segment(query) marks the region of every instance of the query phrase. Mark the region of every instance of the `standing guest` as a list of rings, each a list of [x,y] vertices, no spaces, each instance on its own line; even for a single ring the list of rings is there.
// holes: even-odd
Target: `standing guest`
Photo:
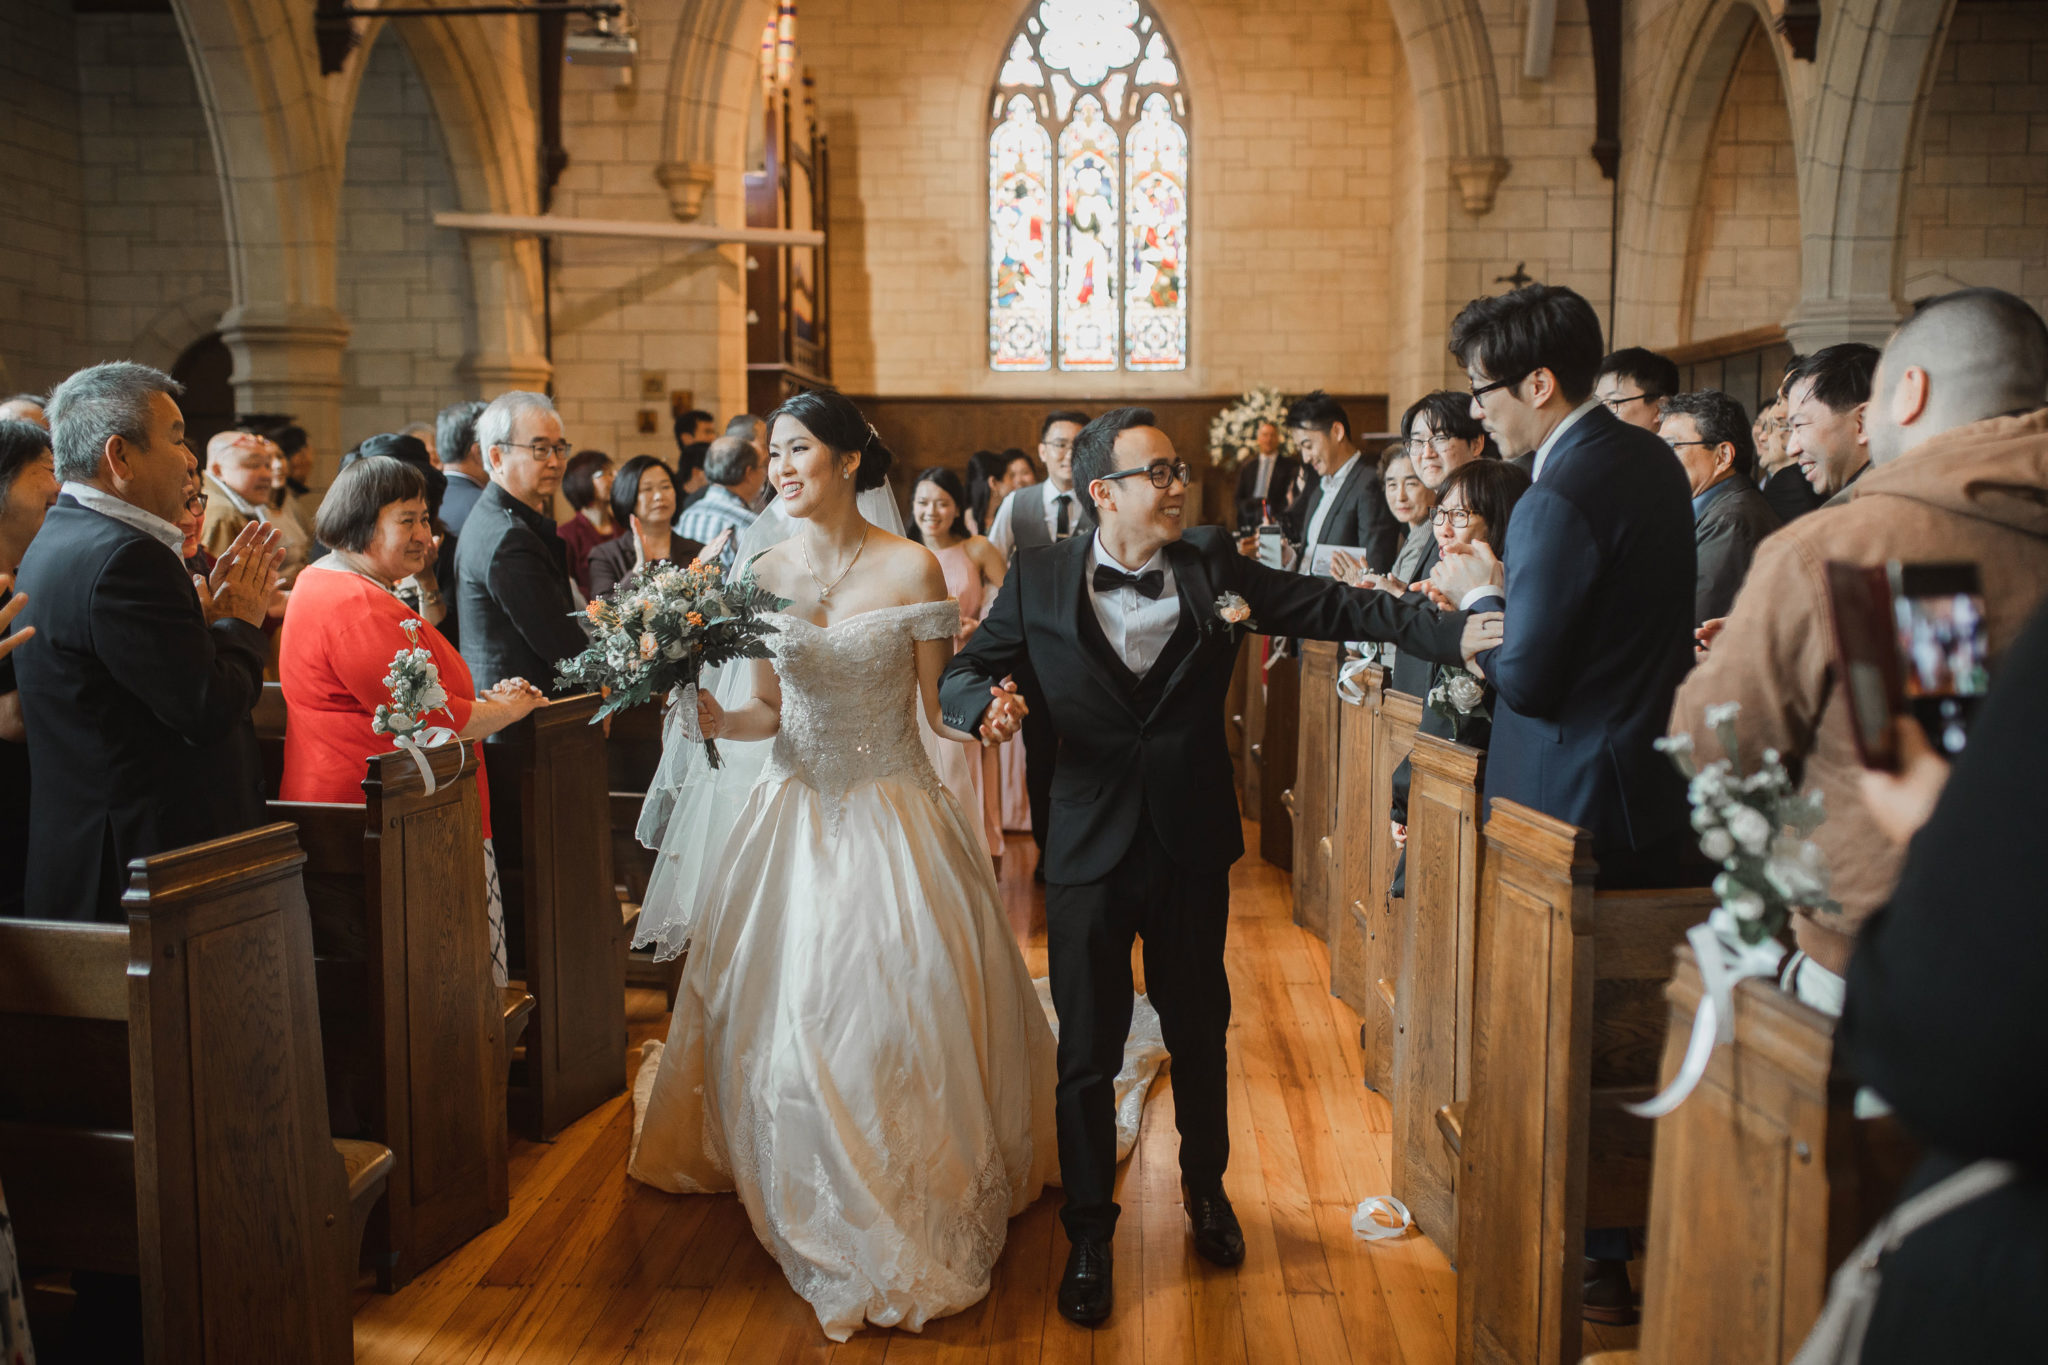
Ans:
[[[1295,567],[1309,573],[1319,547],[1339,546],[1362,550],[1370,572],[1388,572],[1406,534],[1396,521],[1371,474],[1371,463],[1361,459],[1348,415],[1340,403],[1318,390],[1290,404],[1285,424],[1306,465],[1319,477],[1308,496]]]
[[[966,490],[948,468],[932,467],[920,472],[913,488],[910,536],[932,550],[944,573],[949,593],[960,605],[961,627],[955,638],[955,650],[965,647],[1005,578],[1007,563],[986,538],[969,533],[962,512]],[[969,787],[980,799],[984,841],[991,855],[999,858],[1004,851],[1001,799],[1000,755],[1008,746],[957,743],[942,739],[937,742],[953,746]]]
[[[37,394],[15,394],[0,403],[0,420],[16,420],[27,421],[48,430],[48,421],[45,410],[45,400]]]
[[[399,434],[411,437],[419,441],[426,451],[428,458],[434,469],[442,469],[438,453],[436,423],[424,421],[416,421],[405,426]]]
[[[1883,354],[1865,423],[1873,467],[1853,485],[1853,498],[1799,519],[1764,541],[1724,626],[1676,697],[1669,728],[1718,753],[1705,712],[1720,703],[1740,703],[1735,725],[1744,767],[1754,766],[1764,748],[1776,748],[1803,785],[1820,791],[1829,816],[1812,837],[1827,857],[1840,916],[1798,915],[1795,938],[1807,960],[1797,965],[1794,983],[1807,1003],[1837,1014],[1843,972],[1858,928],[1894,890],[1902,852],[1876,827],[1862,799],[1852,716],[1837,674],[1826,563],[1975,562],[1981,576],[1991,668],[1995,679],[2006,651],[2048,588],[2048,440],[2048,330],[2030,305],[2000,290],[1969,289],[1931,299],[1896,330]]]
[[[1847,502],[1845,491],[1871,467],[1865,415],[1880,351],[1863,343],[1845,343],[1825,348],[1799,360],[1785,381],[1787,450],[1794,458],[1814,491],[1835,506]]]
[[[1235,490],[1236,530],[1240,536],[1253,533],[1261,522],[1277,519],[1300,465],[1298,460],[1281,451],[1281,431],[1273,421],[1261,421],[1256,428],[1254,454],[1239,468]]]
[[[310,485],[316,456],[305,429],[288,419],[259,429],[275,445],[281,465],[281,474],[273,493],[273,502],[298,522],[309,545],[315,540],[314,522],[319,500]]]
[[[491,478],[476,437],[477,425],[487,406],[484,402],[471,400],[453,404],[441,410],[436,419],[436,446],[448,484],[442,505],[442,522],[459,538],[470,513]]]
[[[676,531],[687,540],[709,547],[725,536],[716,562],[730,572],[737,560],[739,537],[756,518],[754,510],[766,481],[766,466],[754,446],[735,436],[725,436],[711,444],[704,466],[711,485],[702,499],[682,516]]]
[[[27,598],[12,592],[13,576],[59,494],[49,433],[39,425],[22,419],[0,419],[0,916],[22,916],[30,811],[29,759],[12,651],[34,633],[30,627],[11,633],[13,620],[25,607]]]
[[[1610,353],[1601,361],[1594,387],[1595,395],[1613,414],[1624,422],[1654,433],[1660,428],[1660,403],[1680,390],[1681,383],[1677,366],[1667,357],[1640,347],[1629,347]]]
[[[710,441],[698,441],[682,446],[675,469],[680,476],[680,504],[683,510],[693,506],[711,485],[704,471],[704,465],[710,446]]]
[[[415,469],[422,476],[434,551],[420,569],[397,583],[396,589],[406,605],[436,627],[450,644],[459,648],[458,618],[453,601],[454,564],[460,541],[439,518],[448,482],[445,472],[434,465],[426,447],[414,436],[401,433],[386,433],[366,438],[343,466],[355,460],[380,457],[397,459]]]
[[[1410,591],[1409,585],[1427,577],[1424,563],[1438,542],[1431,516],[1439,495],[1418,475],[1406,441],[1395,441],[1385,447],[1378,463],[1381,485],[1389,507],[1397,522],[1409,529],[1391,568],[1386,575],[1372,575],[1362,560],[1341,550],[1333,556],[1333,575],[1354,586],[1369,586],[1401,594]]]
[[[262,685],[266,649],[260,629],[284,557],[275,527],[252,520],[227,548],[211,580],[188,578],[178,557],[184,538],[177,525],[194,460],[186,446],[176,380],[147,367],[119,361],[79,371],[58,387],[49,404],[60,498],[24,557],[19,577],[39,639],[15,658],[31,762],[37,776],[26,899],[39,917],[123,922],[120,900],[130,859],[237,833],[263,820],[262,770],[251,715]]]
[[[305,802],[358,803],[368,758],[394,748],[391,738],[372,732],[373,713],[392,699],[385,678],[398,651],[420,646],[431,653],[449,700],[428,722],[446,721],[461,740],[481,739],[521,719],[546,701],[540,690],[521,678],[508,678],[479,696],[463,658],[438,630],[399,598],[398,584],[430,570],[435,541],[425,478],[419,468],[387,456],[369,455],[345,465],[321,505],[317,532],[331,552],[307,570],[285,616],[279,672],[288,717],[280,800]],[[488,787],[480,756],[476,779],[486,852],[493,966],[498,985],[507,983],[502,911],[491,845]]]
[[[729,419],[723,435],[741,440],[753,448],[764,471],[768,461],[768,436],[767,425],[764,419],[751,413],[744,413]]]
[[[704,546],[674,530],[678,501],[676,482],[667,465],[655,457],[644,455],[630,458],[617,474],[610,492],[613,518],[628,529],[626,534],[598,546],[591,558],[592,597],[606,597],[638,567],[651,564],[692,562]]]
[[[491,470],[491,482],[476,501],[458,539],[456,608],[462,622],[461,651],[479,688],[489,690],[507,678],[528,678],[553,696],[567,695],[555,683],[555,663],[581,652],[588,640],[576,621],[567,552],[548,513],[569,451],[554,404],[543,395],[515,389],[497,397],[476,421],[476,436]]]
[[[1666,396],[1659,432],[1684,469],[1692,495],[1695,530],[1695,626],[1727,615],[1747,573],[1758,544],[1782,524],[1755,484],[1755,457],[1745,413],[1733,398],[1716,390]]]
[[[690,409],[676,418],[674,426],[675,437],[679,448],[695,444],[708,444],[721,434],[714,416],[711,412],[699,409]]]
[[[1759,415],[1753,428],[1759,467],[1759,487],[1766,502],[1783,525],[1821,506],[1825,500],[1814,490],[1788,447],[1788,434],[1785,416],[1785,397],[1782,385],[1771,403]]]
[[[285,552],[283,574],[288,591],[309,560],[313,539],[298,521],[271,506],[273,464],[280,448],[267,438],[249,431],[233,429],[216,434],[207,446],[207,510],[201,543],[217,560],[247,525],[258,521],[273,527]]]
[[[189,574],[210,578],[217,563],[216,558],[203,547],[203,532],[205,515],[210,501],[203,479],[195,470],[186,487],[186,499],[176,524],[184,537],[179,553]]]
[[[970,502],[964,514],[970,531],[975,534],[986,535],[995,510],[1000,504],[999,486],[1002,481],[1002,459],[993,451],[982,449],[972,453],[966,461],[964,480]]]
[[[556,528],[568,552],[572,577],[586,598],[592,596],[588,556],[599,546],[622,535],[626,528],[614,518],[609,500],[614,474],[611,456],[599,450],[583,450],[572,457],[564,469],[561,490],[573,513]]]

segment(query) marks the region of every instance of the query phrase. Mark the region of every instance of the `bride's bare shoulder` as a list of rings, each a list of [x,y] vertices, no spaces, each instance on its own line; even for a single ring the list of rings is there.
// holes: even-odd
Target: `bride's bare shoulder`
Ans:
[[[878,558],[886,571],[895,595],[906,604],[943,600],[951,596],[943,571],[935,555],[923,544],[889,533],[877,531],[872,533],[874,547],[870,552],[880,551]]]
[[[749,563],[748,570],[760,585],[783,596],[789,596],[787,589],[794,587],[802,574],[802,566],[796,561],[793,540],[786,540],[772,546],[756,555]]]

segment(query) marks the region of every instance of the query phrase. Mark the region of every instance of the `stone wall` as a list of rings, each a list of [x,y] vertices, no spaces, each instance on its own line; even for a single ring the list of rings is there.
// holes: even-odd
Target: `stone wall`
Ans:
[[[1782,322],[1799,300],[1800,234],[1796,157],[1791,136],[1790,114],[1770,45],[1776,38],[1760,24],[1754,24],[1732,75],[1708,148],[1689,255],[1685,313],[1676,331],[1680,342],[1701,341]]]
[[[0,12],[0,161],[5,164],[10,184],[9,228],[0,237],[0,341],[0,391],[46,390],[65,373],[83,323],[86,281],[82,244],[77,75],[74,29],[67,0],[19,0]]]

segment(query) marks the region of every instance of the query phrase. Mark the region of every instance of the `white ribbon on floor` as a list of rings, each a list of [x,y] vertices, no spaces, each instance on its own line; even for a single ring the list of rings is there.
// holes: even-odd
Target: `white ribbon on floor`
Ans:
[[[1681,1066],[1671,1083],[1659,1094],[1644,1103],[1623,1105],[1630,1114],[1655,1119],[1672,1112],[1687,1099],[1704,1075],[1716,1044],[1733,1041],[1733,990],[1743,978],[1775,976],[1785,950],[1770,939],[1761,944],[1732,947],[1706,922],[1693,926],[1687,933],[1702,975],[1703,991]]]
[[[1352,1229],[1358,1238],[1369,1242],[1403,1237],[1414,1224],[1412,1213],[1400,1201],[1390,1196],[1375,1196],[1362,1201],[1358,1206],[1351,1220]],[[1375,1215],[1382,1215],[1399,1220],[1392,1225],[1381,1223]]]
[[[431,796],[437,792],[437,782],[430,762],[423,751],[442,747],[451,742],[456,743],[459,752],[462,744],[453,731],[444,727],[429,727],[410,734],[394,737],[395,748],[408,754],[415,763],[422,778],[425,794]]]

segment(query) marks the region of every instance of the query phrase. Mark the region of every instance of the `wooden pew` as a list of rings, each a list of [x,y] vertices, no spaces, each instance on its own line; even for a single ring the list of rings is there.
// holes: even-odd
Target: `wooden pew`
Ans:
[[[1789,1362],[1796,1353],[1824,1303],[1829,1277],[1892,1202],[1915,1155],[1894,1119],[1858,1120],[1853,1115],[1854,1081],[1833,1067],[1832,1020],[1777,989],[1774,982],[1751,979],[1736,987],[1733,1042],[1717,1047],[1701,1082],[1682,1106],[1657,1122],[1640,1359],[1674,1365],[1728,1361]],[[1667,994],[1670,1011],[1660,1082],[1676,1076],[1702,994],[1701,978],[1691,948],[1681,948]]]
[[[1339,755],[1334,797],[1336,826],[1345,835],[1335,843],[1330,892],[1330,931],[1331,991],[1365,1022],[1372,982],[1367,974],[1366,943],[1372,924],[1369,914],[1370,804],[1375,766],[1377,713],[1381,705],[1386,674],[1382,668],[1371,665],[1354,676],[1350,689],[1339,691]]]
[[[1338,832],[1335,793],[1340,760],[1337,673],[1344,649],[1340,644],[1324,641],[1303,641],[1298,697],[1297,756],[1288,809],[1293,823],[1293,922],[1328,941],[1330,934],[1330,891]]]
[[[1266,862],[1289,871],[1293,862],[1293,831],[1290,811],[1297,753],[1298,703],[1300,692],[1300,661],[1291,655],[1271,662],[1265,673],[1266,684],[1262,734],[1252,753],[1260,767],[1259,854]]]
[[[1393,773],[1411,749],[1423,707],[1419,698],[1385,689],[1376,714],[1371,787],[1365,826],[1356,835],[1366,845],[1364,910],[1367,928],[1364,955],[1367,1006],[1360,1036],[1366,1084],[1392,1099],[1394,1091],[1393,1057],[1399,1019],[1398,989],[1403,951],[1400,905],[1389,895],[1398,855],[1390,830]]]
[[[625,985],[663,991],[672,1010],[684,959],[656,963],[651,949],[634,950],[629,947],[655,864],[656,852],[641,845],[637,831],[645,798],[661,760],[665,705],[656,701],[614,715],[606,741],[612,858],[616,890],[622,906],[627,944]]]
[[[494,835],[513,973],[536,998],[522,1066],[515,1067],[512,1111],[529,1134],[545,1140],[626,1087],[624,996],[626,933],[613,876],[608,764],[602,730],[589,722],[601,703],[594,693],[556,701],[494,737],[485,745]]]
[[[1258,802],[1247,794],[1247,771],[1250,765],[1246,708],[1257,641],[1248,637],[1240,641],[1232,676],[1225,700],[1225,714],[1228,718],[1227,735],[1233,770],[1233,783],[1243,812],[1255,810]]]
[[[1485,753],[1430,735],[1416,735],[1411,753],[1406,889],[1402,913],[1403,962],[1397,998],[1404,1005],[1394,1043],[1394,1090],[1391,1175],[1394,1195],[1413,1212],[1418,1227],[1454,1262],[1458,1255],[1456,1192],[1459,1155],[1446,1131],[1470,1092],[1475,939],[1483,856],[1481,790]]]
[[[140,1276],[145,1358],[161,1365],[293,1360],[345,1365],[353,1356],[349,1303],[354,1251],[348,1165],[369,1176],[378,1158],[347,1163],[328,1135],[310,930],[298,874],[302,859],[290,826],[274,825],[134,862],[125,926],[0,919],[0,1163],[23,1263]]]
[[[1485,827],[1486,851],[1476,930],[1470,1100],[1453,1130],[1461,1142],[1457,1359],[1470,1365],[1567,1365],[1580,1357],[1584,1229],[1638,1225],[1647,1221],[1651,1125],[1618,1109],[1654,1093],[1666,1019],[1661,992],[1686,929],[1704,919],[1715,902],[1709,890],[1597,892],[1589,834],[1515,803],[1496,799]]]
[[[284,738],[287,722],[287,709],[282,695],[281,684],[271,681],[264,683],[258,702],[252,713],[265,775],[264,791],[268,799],[277,799],[281,790],[284,756]]]
[[[506,1215],[509,1205],[505,1103],[507,1002],[492,979],[474,744],[427,750],[438,788],[430,796],[410,755],[394,752],[368,760],[363,806],[271,801],[271,815],[299,825],[308,898],[325,928],[318,978],[328,1073],[369,1136],[393,1149],[396,1163],[385,1213],[372,1222],[367,1253],[387,1293]],[[348,933],[360,927],[361,944],[348,943]]]

